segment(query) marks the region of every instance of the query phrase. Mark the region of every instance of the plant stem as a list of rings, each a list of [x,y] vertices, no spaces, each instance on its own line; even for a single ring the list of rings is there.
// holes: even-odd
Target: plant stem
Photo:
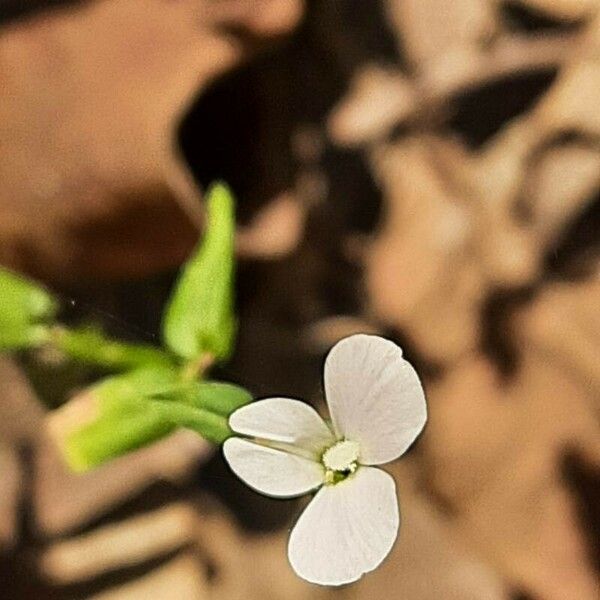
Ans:
[[[89,328],[70,329],[57,324],[50,331],[49,343],[71,358],[80,362],[117,370],[125,370],[154,365],[172,366],[174,362],[166,352],[146,344],[135,344],[118,342],[107,337],[99,329]]]

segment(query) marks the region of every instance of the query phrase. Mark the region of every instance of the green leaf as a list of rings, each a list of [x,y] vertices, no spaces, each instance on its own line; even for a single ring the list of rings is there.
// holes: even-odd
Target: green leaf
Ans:
[[[10,350],[30,348],[38,346],[46,341],[49,329],[49,323],[56,313],[57,307],[55,300],[42,288],[22,277],[9,271],[0,268],[0,350]]]
[[[189,382],[177,386],[161,394],[157,394],[150,399],[151,403],[162,411],[165,418],[181,426],[194,430],[207,439],[216,443],[221,443],[232,434],[228,424],[228,418],[233,411],[251,401],[252,397],[248,391],[236,385],[220,382]]]
[[[244,405],[252,401],[252,395],[245,389],[236,385],[222,382],[208,381],[196,382],[191,388],[188,400],[193,405],[229,418],[232,412]]]
[[[113,414],[106,414],[101,416],[93,422],[75,431],[67,438],[63,448],[66,460],[73,471],[83,472],[99,466],[108,461],[150,444],[168,435],[175,429],[174,425],[152,410],[145,411],[139,407],[134,411],[129,406],[129,411],[125,411],[117,417]]]
[[[180,386],[180,374],[175,368],[162,366],[151,366],[145,368],[137,369],[124,374],[109,377],[92,386],[91,391],[98,400],[100,410],[102,414],[122,414],[128,410],[137,411],[137,406],[140,400],[168,392]]]
[[[62,445],[65,456],[72,469],[79,472],[86,471],[103,463],[154,442],[181,427],[193,430],[209,441],[220,444],[232,434],[228,424],[229,413],[251,400],[251,395],[245,390],[232,384],[217,382],[183,382],[179,371],[171,367],[155,366],[137,370],[121,375],[108,378],[91,388],[87,399],[92,398],[94,420],[67,433]]]
[[[53,344],[71,358],[78,361],[114,370],[129,370],[149,366],[161,366],[168,367],[174,365],[169,355],[157,348],[147,345],[118,342],[106,337],[99,328],[87,327],[73,330],[57,327],[52,330],[52,340]]]
[[[223,184],[215,184],[207,193],[207,227],[203,242],[184,267],[164,316],[163,335],[166,345],[176,354],[189,361],[207,353],[220,360],[228,358],[232,350],[236,330],[233,303],[234,249],[234,201],[228,188]]]
[[[67,462],[73,470],[80,472],[96,467],[107,461],[149,444],[171,433],[176,427],[173,422],[165,419],[163,414],[144,400],[154,394],[160,394],[176,385],[180,374],[174,369],[159,367],[154,367],[137,370],[121,375],[108,378],[90,388],[88,398],[91,397],[95,416],[94,420],[72,431],[68,432],[62,445]]]

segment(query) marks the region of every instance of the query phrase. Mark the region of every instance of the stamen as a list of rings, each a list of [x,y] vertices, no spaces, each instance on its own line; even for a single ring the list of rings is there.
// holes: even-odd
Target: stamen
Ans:
[[[348,440],[343,440],[338,442],[326,450],[322,456],[322,462],[328,472],[347,474],[353,473],[356,469],[359,455],[359,445],[355,442]]]

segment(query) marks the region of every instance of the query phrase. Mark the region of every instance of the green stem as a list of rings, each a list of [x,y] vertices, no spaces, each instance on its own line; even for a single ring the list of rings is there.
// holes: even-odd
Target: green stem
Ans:
[[[149,345],[124,343],[115,341],[105,336],[99,329],[90,328],[69,329],[63,326],[56,326],[51,329],[49,341],[52,345],[74,360],[88,364],[116,370],[125,370],[154,365],[172,366],[173,362],[170,356],[165,352]]]
[[[210,353],[202,353],[199,357],[187,363],[182,370],[182,379],[185,381],[201,380],[205,373],[211,368],[215,361],[214,355]]]

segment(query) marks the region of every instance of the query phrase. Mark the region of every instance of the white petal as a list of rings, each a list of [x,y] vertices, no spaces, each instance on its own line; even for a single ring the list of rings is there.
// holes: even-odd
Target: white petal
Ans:
[[[326,396],[335,431],[340,436],[357,442],[361,445],[360,463],[365,464],[380,464],[391,461],[405,452],[421,431],[427,419],[425,396],[419,379],[413,367],[402,356],[402,350],[393,342],[376,336],[359,334],[344,339],[333,347],[326,359],[324,378]]]
[[[325,448],[333,443],[334,437],[330,429],[314,409],[306,403],[297,400],[285,398],[270,398],[254,402],[242,407],[233,413],[229,420],[230,427],[239,434],[292,445],[305,450],[312,455],[319,456]]]
[[[248,440],[232,437],[225,441],[223,447],[224,456],[234,473],[248,485],[257,491],[266,495],[276,497],[292,497],[302,495],[317,488],[324,482],[324,470],[321,464],[300,456],[257,444]]]
[[[340,483],[323,486],[301,515],[290,536],[288,554],[291,565],[299,576],[311,582],[326,585],[341,585],[357,580],[364,574],[376,568],[389,553],[397,536],[399,521],[398,505],[393,478],[382,470],[370,467],[360,467],[356,473]]]

